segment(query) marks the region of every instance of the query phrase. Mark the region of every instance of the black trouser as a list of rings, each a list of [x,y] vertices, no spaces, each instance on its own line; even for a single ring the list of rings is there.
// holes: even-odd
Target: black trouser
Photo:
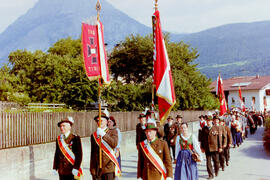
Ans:
[[[215,174],[217,174],[219,170],[219,161],[218,152],[216,151],[214,152],[208,152],[204,153],[206,154],[206,159],[207,171],[209,176],[214,176],[213,174],[212,161],[213,159],[214,165]]]
[[[224,147],[224,155],[226,163],[228,163],[230,159],[230,147],[226,147],[225,149]]]
[[[220,166],[223,170],[224,168],[224,159],[225,161],[224,152],[224,148],[223,151],[218,153],[219,154],[219,158]]]
[[[107,174],[102,174],[101,177],[97,177],[93,175],[92,176],[92,180],[114,180],[115,178],[115,174],[113,173],[105,173]]]
[[[74,180],[74,175],[72,174],[70,175],[59,175],[59,180]]]
[[[168,144],[170,152],[172,151],[173,157],[171,157],[172,159],[173,160],[177,158],[176,156],[175,158],[175,145],[170,145],[169,141]],[[171,153],[170,154],[171,156]]]

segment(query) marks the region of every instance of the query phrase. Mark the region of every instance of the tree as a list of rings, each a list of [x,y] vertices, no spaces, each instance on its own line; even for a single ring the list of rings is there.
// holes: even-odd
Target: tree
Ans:
[[[120,44],[115,47],[109,56],[109,61],[110,69],[115,80],[118,80],[121,76],[121,80],[126,83],[133,83],[131,82],[138,83],[145,82],[152,75],[153,57],[152,48],[153,50],[153,42],[150,35],[143,37],[139,35],[136,36],[132,35],[127,37],[126,37],[125,41],[121,42]]]
[[[214,96],[210,92],[209,85],[211,84],[211,80],[206,78],[203,74],[200,73],[193,62],[199,55],[195,49],[190,48],[190,46],[182,42],[175,43],[169,41],[169,34],[165,34],[165,40],[168,53],[171,64],[176,95],[177,103],[174,108],[183,110],[194,109],[211,109],[217,107],[217,102]],[[122,81],[126,83],[132,83],[141,85],[151,78],[153,70],[153,45],[151,37],[149,36],[142,37],[138,35],[136,36],[131,35],[114,48],[110,56],[110,67],[115,79],[123,79]]]

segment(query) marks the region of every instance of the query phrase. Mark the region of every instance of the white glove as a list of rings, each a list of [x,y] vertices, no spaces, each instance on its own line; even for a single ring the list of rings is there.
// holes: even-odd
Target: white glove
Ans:
[[[52,175],[58,175],[58,174],[57,170],[54,169],[52,173],[54,174]]]
[[[174,180],[170,177],[167,177],[166,180]]]
[[[72,173],[74,176],[78,176],[78,172],[79,173],[77,169],[73,169],[72,172]]]
[[[138,178],[137,180],[142,180],[142,178]]]
[[[99,128],[97,128],[97,135],[102,137],[106,134],[103,129]]]

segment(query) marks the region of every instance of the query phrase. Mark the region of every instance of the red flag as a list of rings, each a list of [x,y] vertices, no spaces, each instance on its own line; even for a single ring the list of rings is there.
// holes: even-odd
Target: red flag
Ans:
[[[153,75],[154,83],[156,87],[156,94],[158,97],[159,114],[161,123],[162,124],[166,119],[176,102],[176,100],[173,83],[169,59],[167,53],[161,27],[159,11],[157,10],[156,10],[153,17],[153,22],[154,44],[154,73]]]
[[[96,25],[91,25],[83,23],[82,24],[82,49],[85,67],[87,76],[88,76],[89,80],[94,80],[100,78],[102,78],[103,82],[105,85],[110,83],[108,67],[106,54],[104,42],[103,27],[102,23],[98,20]]]
[[[227,112],[227,106],[225,97],[223,87],[223,82],[221,76],[220,78],[220,74],[217,79],[217,85],[216,92],[219,98],[220,104],[220,114],[218,115],[222,116],[222,115]]]
[[[245,112],[246,111],[245,107],[242,96],[241,91],[240,85],[239,87],[239,96],[241,107],[242,112]]]

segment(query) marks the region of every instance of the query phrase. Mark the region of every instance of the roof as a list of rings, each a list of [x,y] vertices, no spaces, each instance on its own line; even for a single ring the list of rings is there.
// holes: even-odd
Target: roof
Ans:
[[[234,77],[229,79],[223,80],[223,87],[224,91],[229,91],[238,90],[239,84],[242,90],[258,90],[263,89],[266,85],[270,84],[270,76],[244,76],[242,77]],[[212,90],[210,91],[215,92],[216,90],[216,86],[217,82],[215,81],[211,83],[210,87]]]

